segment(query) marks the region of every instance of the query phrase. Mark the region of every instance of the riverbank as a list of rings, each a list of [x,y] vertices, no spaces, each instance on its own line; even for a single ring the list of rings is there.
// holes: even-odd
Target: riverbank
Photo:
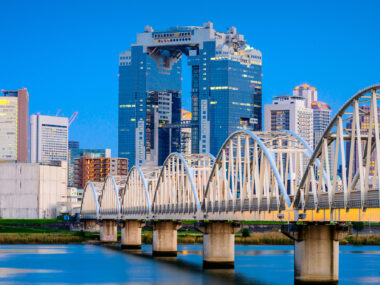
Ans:
[[[62,221],[55,219],[51,219],[49,220],[0,220],[0,244],[72,244],[85,242],[89,240],[98,239],[99,233],[86,233],[82,231],[70,231],[70,225]]]
[[[66,230],[72,228],[68,223],[55,219],[50,220],[0,220],[0,244],[73,244],[82,243],[99,240],[99,232],[93,233],[89,232]],[[241,233],[235,234],[235,243],[245,245],[293,245],[293,241],[281,233],[277,225],[268,226],[262,225],[256,225],[250,232],[248,236]],[[350,235],[340,241],[340,245],[380,245],[380,234],[369,234],[365,230],[363,234],[355,235]],[[178,244],[203,244],[203,235],[192,227],[178,230]],[[148,227],[142,233],[142,242],[145,244],[152,244],[153,238],[153,233]],[[120,241],[120,231],[118,234]]]

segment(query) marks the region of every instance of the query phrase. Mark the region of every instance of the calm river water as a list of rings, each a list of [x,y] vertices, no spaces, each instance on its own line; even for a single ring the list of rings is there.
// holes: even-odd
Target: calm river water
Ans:
[[[143,246],[142,253],[129,254],[95,245],[1,245],[0,250],[0,284],[125,284],[285,284],[293,284],[293,246],[236,246],[236,270],[202,270],[202,245],[180,245],[178,258],[159,259],[151,257],[151,246]],[[380,247],[370,246],[340,246],[340,284],[380,284]]]

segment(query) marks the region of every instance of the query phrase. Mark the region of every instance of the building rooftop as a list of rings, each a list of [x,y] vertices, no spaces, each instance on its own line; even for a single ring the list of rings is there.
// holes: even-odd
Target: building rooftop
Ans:
[[[316,90],[316,88],[308,84],[301,84],[303,85],[299,85],[294,88],[294,90],[303,89],[307,89]]]
[[[311,104],[311,108],[315,110],[330,110],[331,112],[331,108],[327,103],[319,101],[313,101]]]

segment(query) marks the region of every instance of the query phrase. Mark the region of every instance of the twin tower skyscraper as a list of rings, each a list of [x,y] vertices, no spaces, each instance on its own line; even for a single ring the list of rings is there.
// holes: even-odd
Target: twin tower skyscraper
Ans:
[[[184,128],[191,129],[191,153],[209,153],[216,155],[225,140],[230,134],[239,129],[261,130],[262,120],[262,57],[261,52],[249,46],[242,35],[237,33],[236,28],[229,28],[226,33],[217,32],[209,21],[201,27],[188,26],[171,28],[159,32],[148,25],[142,33],[137,34],[137,43],[132,45],[130,49],[120,54],[119,59],[119,107],[118,143],[119,157],[128,157],[130,165],[161,165],[171,152],[180,151],[181,133]],[[187,55],[187,62],[191,69],[191,94],[183,94],[187,96],[191,95],[191,120],[181,120],[182,74],[182,63],[183,55]]]

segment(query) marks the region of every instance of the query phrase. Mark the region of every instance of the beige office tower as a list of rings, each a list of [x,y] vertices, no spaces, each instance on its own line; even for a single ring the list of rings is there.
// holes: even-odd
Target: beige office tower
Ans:
[[[68,118],[62,117],[41,115],[31,115],[30,119],[31,133],[31,162],[50,164],[59,161],[68,161],[68,138],[69,136],[68,131],[69,127]]]
[[[12,91],[2,90],[2,95],[0,95],[0,162],[28,162],[28,134],[29,112],[29,95],[27,89],[23,88],[16,91]]]

